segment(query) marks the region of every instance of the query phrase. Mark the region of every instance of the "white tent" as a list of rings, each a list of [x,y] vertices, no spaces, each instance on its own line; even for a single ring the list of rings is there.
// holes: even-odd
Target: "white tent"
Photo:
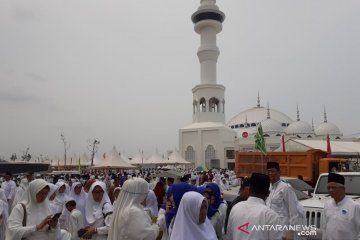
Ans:
[[[285,144],[285,150],[291,152],[304,152],[311,149],[319,149],[325,152],[327,152],[327,144],[326,140],[314,140],[294,139],[289,139]],[[357,156],[360,152],[360,142],[347,141],[335,140],[331,140],[330,142],[332,155],[335,156],[348,155],[352,155]],[[281,151],[281,149],[277,149],[274,151]]]
[[[128,163],[127,162],[121,155],[117,150],[115,146],[114,146],[112,150],[101,163],[97,164],[94,166],[88,168],[95,169],[106,169],[104,168],[111,169],[129,169],[136,168],[136,167]]]
[[[154,154],[143,163],[145,164],[162,165],[167,165],[167,162],[169,162],[162,157],[161,156],[158,151],[157,149]]]
[[[171,153],[170,157],[169,155],[169,160],[165,162],[168,164],[186,165],[192,164],[194,164],[184,159],[176,149]]]
[[[144,163],[146,159],[144,158],[142,154],[139,153],[135,155],[129,162],[130,164],[135,165],[139,165],[143,164],[143,161]]]

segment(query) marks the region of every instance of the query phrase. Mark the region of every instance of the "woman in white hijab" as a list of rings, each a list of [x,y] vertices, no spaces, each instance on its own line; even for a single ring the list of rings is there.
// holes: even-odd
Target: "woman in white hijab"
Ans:
[[[50,188],[48,196],[50,210],[53,215],[57,213],[58,213],[57,208],[57,207],[54,202],[54,200],[56,196],[56,194],[57,186],[51,183],[48,183],[49,188]]]
[[[62,212],[65,204],[66,194],[66,186],[65,182],[61,181],[58,181],[55,185],[57,188],[55,192],[56,194],[55,198],[53,201],[54,206],[56,210],[56,212]]]
[[[146,211],[148,211],[150,216],[152,219],[158,217],[159,212],[158,209],[158,205],[156,196],[153,190],[149,190],[146,200],[145,212]]]
[[[4,190],[0,188],[0,240],[4,240],[5,238],[5,234],[7,223],[8,215],[8,211],[9,207],[8,206],[8,202]]]
[[[22,199],[13,209],[8,219],[8,227],[6,231],[6,239],[11,240],[17,240],[25,237],[28,240],[40,240],[57,239],[58,229],[57,224],[57,220],[53,220],[51,214],[47,197],[49,192],[49,187],[47,182],[42,179],[36,179],[31,182]],[[26,210],[26,223],[23,227],[24,213],[23,205]]]
[[[159,228],[157,224],[152,224],[150,217],[144,210],[144,203],[149,190],[149,185],[144,179],[138,178],[133,178],[125,181],[123,185],[116,204],[115,203],[114,215],[109,232],[109,236],[108,240],[120,240],[124,239],[139,240],[155,240],[159,232]]]
[[[180,204],[175,220],[170,240],[180,240],[201,239],[216,240],[218,239],[216,235],[215,231],[210,221],[207,217],[207,213],[208,205],[206,198],[197,192],[190,191],[184,194],[181,200]]]
[[[78,209],[81,213],[82,214],[84,223],[86,223],[85,218],[85,205],[87,197],[87,193],[83,190],[82,184],[79,182],[74,182],[71,187],[71,190],[70,197],[74,199],[76,203],[76,209]]]
[[[97,240],[106,240],[112,219],[113,207],[107,193],[106,187],[105,183],[99,181],[95,181],[90,187],[86,201],[85,209],[86,219],[86,223],[90,225],[85,228],[86,232],[83,236],[83,238],[89,238]]]

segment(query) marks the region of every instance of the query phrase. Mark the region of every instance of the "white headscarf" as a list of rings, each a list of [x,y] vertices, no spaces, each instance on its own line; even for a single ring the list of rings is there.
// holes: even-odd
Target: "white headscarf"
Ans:
[[[76,186],[81,186],[83,185],[79,182],[74,182],[71,187],[71,191],[70,196],[71,197],[76,201],[76,207],[82,214],[84,222],[86,217],[85,212],[85,206],[87,197],[87,193],[84,191],[83,186],[80,193],[81,194],[76,194],[74,190]]]
[[[157,217],[158,215],[158,205],[156,196],[153,190],[149,190],[146,200],[146,206],[145,208],[149,209],[151,213],[152,217]]]
[[[103,218],[103,214],[102,210],[105,203],[108,202],[111,206],[111,202],[108,196],[105,183],[98,181],[97,181],[92,184],[90,188],[86,199],[85,210],[86,221],[91,225],[94,224],[97,219]],[[95,202],[93,197],[92,192],[96,186],[100,186],[104,192],[102,199],[100,202]]]
[[[147,182],[143,179],[139,178],[133,178],[125,181],[123,185],[115,205],[112,222],[110,227],[108,239],[114,240],[119,239],[120,236],[124,238],[126,237],[133,240],[142,239],[155,239],[158,233],[158,227],[156,228],[151,225],[151,220],[149,216],[145,213],[144,208],[141,204],[146,198],[149,191],[149,186]],[[148,238],[151,236],[153,238]]]
[[[48,193],[48,198],[50,198],[55,192],[58,188],[57,186],[51,183],[48,183],[48,184],[50,188],[49,195]]]
[[[179,240],[198,239],[202,239],[217,240],[216,232],[210,221],[206,216],[205,223],[199,224],[199,219],[200,209],[202,204],[205,199],[200,193],[191,191],[185,193],[182,198],[180,204],[175,220],[171,235],[170,240]]]
[[[46,196],[45,200],[39,203],[37,202],[36,197],[37,193],[46,187],[48,187],[48,183],[42,179],[36,179],[31,181],[20,203],[22,203],[26,206],[27,220],[26,226],[34,226],[40,223],[44,219],[51,214],[49,207],[48,199]],[[19,227],[15,225],[17,225],[19,221],[22,222],[22,215],[20,220],[19,217],[18,212],[15,212],[15,208],[14,208],[8,219],[8,224],[7,239],[21,239],[26,230]],[[45,227],[41,230],[45,231]]]

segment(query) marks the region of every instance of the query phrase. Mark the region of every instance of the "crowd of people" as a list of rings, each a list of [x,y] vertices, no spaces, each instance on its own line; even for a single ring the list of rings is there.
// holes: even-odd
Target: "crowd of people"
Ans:
[[[127,239],[132,240],[184,240],[217,239],[224,240],[247,239],[304,239],[295,230],[284,228],[274,228],[254,231],[251,226],[296,226],[306,225],[304,210],[290,186],[280,180],[280,165],[276,162],[267,162],[267,174],[254,173],[249,177],[238,179],[232,171],[212,171],[197,173],[188,170],[178,182],[173,178],[154,178],[154,172],[137,172],[130,174],[123,172],[103,174],[88,174],[76,179],[66,176],[59,178],[50,176],[34,178],[33,173],[25,173],[16,183],[11,173],[5,174],[0,190],[0,240],[41,240],[45,239],[64,240],[76,239],[117,240]],[[328,186],[331,202],[325,205],[323,223],[323,239],[357,239],[360,232],[360,206],[345,197],[344,178],[340,175],[330,172]],[[223,192],[240,183],[239,195],[231,203],[223,200]]]

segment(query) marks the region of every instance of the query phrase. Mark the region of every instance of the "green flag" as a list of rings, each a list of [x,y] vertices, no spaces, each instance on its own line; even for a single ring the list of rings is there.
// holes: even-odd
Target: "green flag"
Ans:
[[[259,150],[261,152],[265,155],[267,154],[266,145],[265,146],[265,141],[261,124],[259,124],[257,128],[257,131],[255,137],[255,149]]]

